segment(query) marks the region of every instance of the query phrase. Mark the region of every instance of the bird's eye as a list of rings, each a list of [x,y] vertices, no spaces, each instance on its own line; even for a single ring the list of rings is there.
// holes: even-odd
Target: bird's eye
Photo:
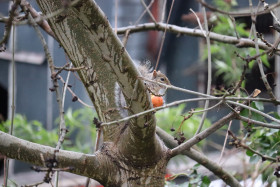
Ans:
[[[163,78],[159,79],[162,81],[165,81],[165,79]]]

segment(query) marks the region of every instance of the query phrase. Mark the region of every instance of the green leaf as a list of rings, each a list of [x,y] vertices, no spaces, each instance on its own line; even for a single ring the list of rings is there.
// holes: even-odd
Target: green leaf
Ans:
[[[250,157],[250,163],[255,164],[259,161],[260,157],[258,155],[254,155]]]
[[[247,156],[251,156],[250,157],[254,155],[254,152],[253,152],[249,150],[246,151]]]
[[[201,165],[198,163],[196,164],[192,167],[193,170],[197,170]]]
[[[263,111],[264,109],[264,107],[263,102],[261,102],[255,101],[254,104],[255,102],[255,106],[258,110]]]
[[[202,181],[201,187],[208,187],[210,185],[211,181],[208,176],[203,176]]]
[[[261,55],[261,59],[264,65],[269,68],[270,67],[270,63],[269,62],[266,54],[262,56]]]

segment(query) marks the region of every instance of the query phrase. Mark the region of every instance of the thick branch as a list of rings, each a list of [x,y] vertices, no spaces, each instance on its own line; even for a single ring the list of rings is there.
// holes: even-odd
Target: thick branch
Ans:
[[[90,177],[95,179],[101,182],[105,180],[108,180],[107,177],[111,173],[108,171],[113,171],[114,165],[111,163],[104,157],[101,158],[99,154],[94,155],[90,155],[74,152],[60,150],[56,155],[57,167],[62,168],[69,167],[74,168],[69,172],[77,174]],[[22,161],[27,162],[34,165],[45,167],[46,162],[50,159],[53,159],[55,148],[34,143],[17,138],[0,131],[0,154],[4,155],[10,158],[15,159]]]
[[[161,23],[144,23],[146,24],[141,24],[134,26],[130,26],[119,28],[117,33],[120,34],[125,34],[126,30],[130,30],[130,33],[140,32],[153,30],[164,31],[166,27],[168,32],[172,32],[177,34],[193,36],[202,37],[204,37],[204,32],[206,31],[202,31],[199,29],[192,29],[190,28],[177,26],[169,24]],[[213,32],[209,32],[209,35],[210,39],[216,41],[235,45],[238,47],[255,47],[255,43],[251,40],[246,38],[241,38],[239,39],[235,37],[219,34]],[[260,49],[269,49],[269,48],[266,44],[262,42],[258,42]]]
[[[227,185],[232,186],[241,186],[237,180],[225,170],[214,162],[208,159],[207,157],[191,148],[190,150],[187,150],[183,152],[183,154],[194,160],[199,163],[212,172],[217,176],[223,180]],[[164,131],[158,127],[157,128],[157,133],[159,136],[170,149],[175,148],[177,145],[177,143],[172,136],[168,134]]]

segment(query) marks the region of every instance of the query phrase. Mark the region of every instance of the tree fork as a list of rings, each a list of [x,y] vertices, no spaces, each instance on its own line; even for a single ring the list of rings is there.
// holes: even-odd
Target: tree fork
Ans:
[[[59,10],[65,10],[59,15],[55,15],[48,20],[49,24],[53,31],[57,40],[61,45],[71,60],[75,67],[79,67],[83,66],[87,69],[82,69],[77,71],[94,105],[101,122],[109,122],[121,119],[115,100],[114,90],[116,83],[119,85],[127,102],[130,103],[129,111],[130,115],[142,112],[152,108],[150,100],[150,96],[144,86],[143,81],[138,79],[139,74],[134,65],[132,60],[111,27],[106,17],[94,1],[86,0],[81,0],[77,2],[72,6],[63,6],[60,0],[37,0],[42,12],[46,15],[51,15]],[[119,186],[125,185],[132,186],[163,186],[166,166],[169,159],[169,151],[161,141],[156,137],[155,130],[156,125],[155,121],[155,117],[153,113],[149,113],[144,115],[119,124],[101,126],[104,139],[104,144],[96,154],[102,156],[112,164],[113,170],[107,170],[113,175],[107,176],[111,181],[103,181],[103,185],[108,186],[116,185]],[[131,100],[131,96],[138,80],[137,93]]]

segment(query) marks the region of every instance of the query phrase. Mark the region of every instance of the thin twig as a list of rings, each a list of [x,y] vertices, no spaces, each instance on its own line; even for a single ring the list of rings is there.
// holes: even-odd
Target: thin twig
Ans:
[[[182,153],[183,151],[187,150],[199,142],[207,137],[211,134],[212,134],[216,131],[222,127],[231,120],[235,118],[237,114],[236,112],[232,112],[230,113],[219,120],[211,125],[212,126],[208,128],[196,135],[191,138],[182,144],[171,150],[171,155],[172,157]]]
[[[12,68],[12,95],[11,112],[11,124],[9,128],[9,134],[12,135],[13,135],[14,120],[15,110],[15,72],[15,61],[14,57],[15,53],[15,27],[12,23],[12,25],[10,29],[12,29],[12,62],[11,60]],[[7,187],[8,183],[9,165],[9,160],[5,155],[4,164],[4,187]]]
[[[266,117],[266,118],[276,122],[279,124],[280,124],[280,120],[277,119],[265,113],[253,108],[243,104],[234,102],[232,101],[226,101],[227,103],[239,106],[252,111],[253,112],[254,112],[261,115],[261,116]]]
[[[61,94],[60,96],[59,86],[57,81],[57,77],[54,77],[52,76],[54,87],[56,94],[56,99],[58,103],[59,107],[60,125],[59,139],[55,148],[53,161],[55,161],[56,161],[56,154],[59,150],[64,140],[67,130],[65,124],[64,115],[64,111],[62,105]],[[54,64],[51,56],[46,42],[41,32],[38,27],[38,26],[30,14],[29,13],[28,18],[29,20],[32,26],[33,26],[43,45],[44,50],[51,70],[51,74],[54,75],[56,74],[54,68]],[[48,174],[53,173],[52,167],[50,167],[48,173],[47,171],[46,176],[44,180],[51,180],[51,177],[48,176],[50,175]],[[54,162],[53,165],[54,166],[57,164]]]
[[[201,110],[197,111],[193,111],[192,113],[198,113],[202,112],[209,111],[221,105],[224,101],[222,100],[220,101],[216,104],[211,107],[209,107],[206,109]]]
[[[228,130],[227,130],[224,142],[222,149],[221,154],[218,161],[218,164],[221,165],[221,161],[223,156],[226,145],[226,144],[228,137],[228,131],[230,130],[232,123],[232,119],[229,123]]]
[[[225,116],[213,124],[212,125],[212,126],[196,135],[191,138],[184,143],[175,148],[171,150],[171,156],[175,156],[182,153],[183,151],[187,150],[199,142],[207,137],[211,134],[212,134],[216,131],[222,127],[227,123],[238,116],[239,114],[243,109],[242,107],[238,106],[239,107],[235,107],[234,111]],[[250,97],[256,97],[259,93],[256,89],[251,95]],[[247,100],[246,102],[243,102],[243,106],[244,105],[248,104]]]
[[[52,77],[53,79],[54,87],[56,94],[56,99],[58,103],[59,107],[60,123],[60,137],[58,142],[57,143],[55,152],[58,152],[64,140],[65,135],[67,132],[67,130],[65,124],[64,115],[64,111],[62,107],[62,102],[60,93],[59,88],[58,82],[57,81],[57,77]],[[30,14],[28,17],[31,23],[40,39],[43,45],[45,53],[46,53],[47,60],[48,60],[51,71],[51,74],[54,75],[56,74],[54,68],[54,64],[51,56],[46,42],[42,34],[34,20]]]
[[[161,18],[161,22],[164,22],[165,18],[166,8],[166,4],[167,0],[164,0],[163,3],[162,13]]]
[[[126,46],[128,41],[130,30],[127,30],[122,40],[122,42],[125,49]]]
[[[66,89],[67,89],[70,76],[70,70],[67,74],[66,81],[63,87],[62,102],[62,108],[64,108],[65,99],[66,93]],[[72,68],[72,64],[71,62],[69,68],[71,69]]]
[[[235,18],[230,15],[229,16],[229,17],[233,24],[235,33],[236,34],[236,38],[239,39],[240,39],[239,33],[237,31],[236,27],[236,23]]]
[[[0,52],[5,51],[6,47],[5,46],[8,41],[10,34],[11,28],[13,24],[12,21],[13,23],[14,18],[16,15],[16,10],[21,1],[22,0],[15,0],[13,4],[12,3],[11,8],[9,12],[9,16],[8,20],[5,25],[4,35],[0,42]]]
[[[259,54],[257,54],[253,56],[249,56],[244,59],[249,62],[250,62],[257,59],[257,58],[262,56],[266,54],[271,55],[273,54],[271,53],[274,53],[278,47],[278,46],[280,42],[280,38],[277,38],[273,45],[272,46],[272,47],[263,52]],[[270,43],[269,45],[271,45]]]
[[[235,140],[231,143],[237,147],[241,147],[245,149],[250,151],[259,156],[264,160],[268,160],[274,162],[278,161],[277,160],[277,159],[263,154],[257,151],[246,145],[240,140],[230,131],[228,131],[229,135]]]
[[[229,12],[221,10],[204,2],[201,0],[197,0],[197,1],[210,10],[214,12],[217,12],[223,14],[232,16],[237,17],[242,17],[251,16],[251,13],[249,12]],[[268,13],[269,11],[274,9],[280,6],[280,2],[276,3],[272,6],[267,9],[263,10],[258,12],[257,15],[260,15]]]
[[[264,72],[263,65],[262,61],[260,57],[257,57],[257,61],[258,65],[261,75],[261,79],[262,79],[265,86],[272,100],[276,100],[276,98],[273,93],[271,88],[267,80],[266,76]],[[257,55],[260,54],[258,43],[258,38],[257,38],[255,22],[256,22],[256,16],[253,12],[252,4],[252,0],[249,0],[249,4],[251,12],[251,15],[252,23],[251,27],[254,38],[256,53]]]
[[[46,20],[41,18],[41,14],[36,11],[32,6],[30,3],[25,0],[22,0],[21,6],[25,6],[26,8],[30,13],[34,20],[38,19],[41,21],[36,22],[39,26],[51,36],[54,38],[55,38],[55,36],[50,26]]]
[[[262,122],[248,118],[249,117],[239,116],[235,119],[238,119],[249,124],[255,124],[253,125],[264,127],[276,129],[280,129],[280,125],[277,125],[269,123]]]
[[[202,26],[199,18],[195,12],[190,8],[190,10],[195,16],[199,25],[200,29],[202,32],[205,38],[207,37],[207,35],[206,30],[205,32]]]
[[[177,87],[171,85],[167,85],[162,83],[147,79],[143,77],[138,77],[148,82],[156,83],[156,84],[164,86],[168,89],[172,89],[180,91],[187,93],[196,95],[208,98],[217,98],[217,97],[201,93],[185,89]],[[232,101],[231,102],[229,98],[227,101],[226,99],[226,103],[231,104],[242,107],[246,109],[250,110],[267,118],[280,124],[280,120],[277,119],[265,113],[253,108],[243,104]],[[273,100],[270,101],[273,103],[275,103],[275,101]],[[276,102],[279,104],[279,101]],[[222,96],[221,98],[223,98]]]
[[[42,22],[42,20],[47,20],[56,16],[60,16],[59,15],[64,13],[67,9],[68,8],[72,6],[74,6],[78,4],[80,0],[73,0],[75,1],[70,1],[68,6],[66,7],[63,6],[63,7],[55,11],[53,11],[49,14],[48,15],[40,16],[35,19],[34,18],[35,23]],[[23,21],[17,22],[16,25],[25,25],[29,23],[28,19]]]
[[[67,74],[66,82],[65,83],[62,90],[62,100],[61,105],[63,113],[62,112],[63,117],[60,116],[61,121],[60,122],[60,123],[64,123],[64,127],[63,125],[60,125],[60,131],[62,131],[61,127],[62,129],[62,127],[65,128],[66,128],[65,124],[64,113],[64,106],[66,94],[66,90],[68,86],[67,87],[69,80],[71,71],[70,73],[70,70]],[[59,171],[56,171],[55,174],[55,187],[58,187],[59,177]],[[69,67],[71,70],[72,66],[72,63],[70,63]]]
[[[148,6],[145,6],[145,10],[143,12],[135,22],[134,25],[136,26],[142,18],[152,5],[154,2],[154,0],[151,0],[151,1]],[[122,40],[123,46],[126,47],[128,40],[130,32],[130,30],[127,30],[125,33],[125,34]],[[156,23],[155,21],[154,23]]]
[[[71,88],[67,85],[67,87],[66,87],[68,91],[72,94],[72,101],[76,101],[76,100],[82,104],[83,105],[90,108],[95,108],[91,105],[87,104],[83,101],[73,92]],[[59,76],[59,79],[65,86],[66,84],[64,80],[61,76]]]
[[[245,80],[246,72],[249,66],[249,62],[251,62],[245,58],[241,57],[236,51],[235,53],[237,56],[238,57],[245,61],[245,65],[243,67],[242,73],[239,80],[235,86],[230,92],[230,94],[235,94],[235,92],[239,89],[240,89],[242,82]]]
[[[207,100],[220,100],[224,99],[225,100],[231,104],[236,105],[240,107],[245,108],[252,111],[257,113],[280,124],[280,121],[270,116],[269,115],[255,109],[246,105],[228,100],[228,98],[219,97],[215,97],[211,96],[211,97],[202,98],[198,98],[188,99],[176,101],[160,107],[150,109],[133,115],[117,120],[109,122],[106,122],[102,123],[102,126],[108,125],[117,124],[121,122],[129,120],[133,118],[136,118],[151,112],[155,112],[166,108],[184,103],[191,102]],[[255,100],[252,98],[235,98],[237,100],[241,100],[248,101]],[[231,99],[233,99],[232,96]],[[238,117],[237,115],[236,119]]]
[[[268,10],[274,19],[279,25],[280,23],[278,19],[275,14],[274,15],[273,9],[269,9],[269,4],[264,1],[265,0],[260,0],[263,4],[264,10]]]
[[[151,7],[154,2],[154,0],[152,0],[148,6],[147,7],[146,9],[145,7],[145,9],[136,21],[134,25],[137,25],[139,22],[143,17],[147,11],[148,9],[149,11],[150,6]]]
[[[153,21],[155,24],[157,22],[153,15],[149,9],[149,8],[144,1],[145,0],[141,0],[141,2],[145,9],[148,13],[150,17]],[[154,1],[155,0],[153,0],[152,0],[150,4],[151,6]]]
[[[211,54],[210,37],[209,38],[208,22],[205,7],[203,7],[202,10],[204,19],[205,29],[205,35],[207,46],[207,51],[208,61],[207,65],[208,69],[207,85],[207,89],[206,94],[209,95],[211,91],[212,75],[212,69]],[[204,122],[207,115],[207,109],[209,106],[209,100],[206,100],[204,108],[205,112],[203,113],[202,118],[200,122],[199,126],[195,134],[198,134],[201,130],[203,127]],[[199,24],[200,22],[200,21],[198,17],[196,16],[198,20]],[[201,24],[200,25],[201,27]]]
[[[181,100],[170,103],[163,106],[150,109],[133,115],[123,118],[119,120],[108,122],[103,122],[101,126],[116,124],[120,123],[121,122],[129,120],[133,118],[139,117],[148,113],[155,112],[169,107],[178,105],[183,103],[199,101],[204,100],[220,100],[216,98],[192,98],[194,99],[189,99]]]
[[[172,0],[172,2],[168,16],[165,29],[164,30],[163,36],[162,36],[160,48],[156,63],[155,69],[156,71],[159,63],[159,62],[162,50],[166,35],[167,29],[167,25],[169,22],[171,16],[171,12],[172,12],[175,0]]]

